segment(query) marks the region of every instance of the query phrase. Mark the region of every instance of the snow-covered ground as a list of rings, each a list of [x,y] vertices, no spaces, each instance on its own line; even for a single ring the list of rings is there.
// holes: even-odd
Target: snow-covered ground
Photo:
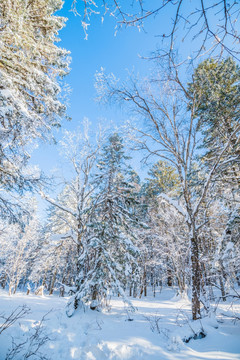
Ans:
[[[0,335],[0,360],[5,360],[7,351],[12,347],[12,338],[17,345],[29,339],[20,352],[14,359],[25,359],[24,354],[30,347],[31,337],[40,319],[49,311],[43,324],[44,332],[48,334],[50,340],[43,345],[39,351],[51,360],[64,360],[77,359],[81,360],[126,359],[137,360],[141,359],[148,360],[173,360],[184,359],[193,360],[218,359],[225,360],[240,359],[240,322],[233,321],[226,315],[230,314],[230,304],[219,304],[217,311],[217,318],[207,318],[193,323],[188,321],[190,314],[190,304],[188,299],[174,298],[174,292],[170,290],[164,290],[161,294],[157,294],[156,298],[150,297],[134,300],[133,304],[138,309],[133,313],[129,313],[118,298],[111,300],[111,311],[97,312],[89,310],[85,312],[79,310],[69,319],[65,313],[65,306],[68,299],[55,296],[47,296],[41,297],[19,293],[11,297],[5,291],[0,291],[0,313],[7,315],[18,306],[25,304],[31,309],[31,313],[18,321]],[[202,326],[207,336],[204,338],[195,340],[193,339],[186,343],[181,340],[200,331]],[[240,305],[235,305],[234,311],[240,312]]]

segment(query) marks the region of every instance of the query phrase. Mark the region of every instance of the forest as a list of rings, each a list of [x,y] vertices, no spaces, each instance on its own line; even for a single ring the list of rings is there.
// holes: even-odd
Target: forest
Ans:
[[[62,0],[0,0],[0,360],[23,359],[62,360],[142,359],[146,360],[185,359],[239,359],[240,307],[240,75],[239,1],[201,0],[190,2],[184,0],[138,1],[108,0],[66,0],[65,5]],[[89,82],[93,83],[95,101],[99,113],[106,108],[113,114],[120,110],[126,119],[117,122],[90,120],[86,117],[81,120],[70,110],[72,97],[68,82],[72,69],[76,72],[75,52],[61,47],[61,30],[76,19],[82,38],[91,43],[90,29],[101,18],[103,28],[109,16],[112,20],[117,41],[119,33],[126,32],[131,46],[131,31],[144,32],[153,25],[159,46],[140,60],[145,63],[145,74],[129,70],[127,77],[119,76],[99,65]],[[47,171],[34,161],[34,153],[40,144],[40,150],[50,145],[57,149],[61,171]],[[47,156],[41,154],[41,163],[47,165],[52,156],[51,149]],[[166,28],[160,26],[165,16],[167,23]],[[83,61],[90,62],[89,58],[82,53]]]

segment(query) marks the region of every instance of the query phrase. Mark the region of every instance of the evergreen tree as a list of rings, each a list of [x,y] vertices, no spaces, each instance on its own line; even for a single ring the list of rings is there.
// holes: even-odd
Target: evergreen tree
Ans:
[[[147,180],[146,187],[146,191],[150,196],[153,195],[157,195],[162,192],[165,193],[173,192],[177,194],[178,193],[180,189],[180,185],[179,178],[177,174],[175,169],[165,161],[163,161],[159,160],[156,164],[155,163],[149,171],[148,174],[150,177],[145,180]]]
[[[128,181],[131,176],[129,169],[126,165],[127,158],[124,154],[123,139],[116,133],[109,137],[108,143],[104,146],[100,160],[97,165],[98,169],[95,181],[97,185],[98,189],[93,200],[94,204],[94,211],[89,226],[89,237],[81,257],[81,262],[85,263],[88,259],[89,269],[87,273],[80,271],[78,279],[78,289],[72,300],[69,304],[68,315],[71,316],[73,311],[73,306],[78,308],[80,301],[89,304],[91,309],[96,309],[102,306],[104,301],[112,295],[120,295],[126,303],[127,301],[124,290],[133,276],[137,278],[138,274],[137,256],[139,252],[134,244],[134,233],[133,226],[135,226],[138,220],[134,205],[135,201],[132,182]]]
[[[60,119],[65,115],[66,107],[60,99],[61,89],[59,82],[59,78],[67,74],[69,61],[67,51],[57,46],[56,42],[59,41],[57,35],[64,25],[66,19],[53,14],[63,6],[62,0],[1,0],[0,5],[0,46],[1,50],[0,65],[0,181],[1,185],[0,208],[0,215],[15,221],[19,218],[21,206],[15,204],[11,196],[12,192],[19,192],[32,189],[39,179],[39,173],[26,167],[30,156],[27,147],[34,139],[46,139],[52,127],[60,125]]]
[[[192,102],[190,107],[194,108],[195,116],[200,118],[199,126],[204,136],[202,146],[205,151],[204,156],[205,165],[209,168],[213,163],[215,158],[230,139],[231,143],[229,150],[222,159],[226,164],[221,167],[221,175],[226,174],[225,179],[231,182],[235,179],[239,187],[240,153],[239,135],[240,125],[240,69],[233,59],[229,58],[219,61],[210,58],[204,61],[195,69],[192,82],[189,86],[189,92],[194,98],[194,105]]]

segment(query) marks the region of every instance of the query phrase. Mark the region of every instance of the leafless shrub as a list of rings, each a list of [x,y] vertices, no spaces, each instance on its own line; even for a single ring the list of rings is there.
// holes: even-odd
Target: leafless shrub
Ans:
[[[30,308],[25,305],[21,306],[19,306],[10,313],[10,315],[6,316],[5,314],[1,314],[0,317],[0,321],[3,320],[3,322],[0,326],[0,335],[1,335],[3,331],[4,331],[10,327],[18,320],[22,318],[26,315],[30,313]]]
[[[44,323],[47,319],[46,318],[49,312],[44,315],[34,328],[32,334],[25,340],[17,343],[12,336],[12,346],[8,351],[5,360],[21,359],[22,360],[31,359],[50,360],[45,354],[41,352],[41,348],[51,339],[49,335],[46,331],[44,327]]]
[[[145,319],[149,322],[151,331],[159,334],[164,336],[168,341],[169,338],[169,330],[165,328],[161,328],[159,324],[161,319],[162,318],[158,315],[155,315],[151,316],[144,316]]]

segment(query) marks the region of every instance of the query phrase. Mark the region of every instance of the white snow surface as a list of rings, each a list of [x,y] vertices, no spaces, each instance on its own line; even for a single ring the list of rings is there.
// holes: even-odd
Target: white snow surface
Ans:
[[[174,297],[174,292],[166,288],[161,294],[157,293],[155,298],[151,296],[145,298],[133,300],[133,305],[138,309],[133,313],[128,312],[119,298],[111,299],[111,310],[99,312],[88,310],[77,310],[71,319],[66,316],[65,309],[68,298],[61,298],[56,295],[40,297],[32,294],[27,296],[23,293],[18,293],[10,297],[5,290],[0,290],[0,313],[7,315],[18,306],[25,304],[31,308],[31,313],[19,320],[0,335],[0,360],[5,360],[6,354],[11,345],[12,337],[16,343],[20,342],[29,335],[36,324],[49,310],[44,326],[51,339],[43,347],[40,351],[52,360],[69,360],[73,359],[86,360],[117,360],[121,359],[128,360],[177,360],[181,359],[196,360],[231,360],[240,359],[240,322],[234,321],[226,315],[230,310],[230,303],[220,304],[218,308],[216,317],[202,319],[202,321],[189,322],[187,318],[191,316],[190,303],[187,298]],[[185,342],[181,340],[193,334],[191,328],[197,332],[202,326],[207,334],[206,338]],[[152,325],[158,324],[159,331],[151,331],[149,319],[152,319]],[[234,311],[240,313],[240,306],[236,304]],[[23,355],[19,354],[15,359],[23,359]],[[128,318],[134,319],[128,322]],[[0,317],[0,326],[2,321]]]

